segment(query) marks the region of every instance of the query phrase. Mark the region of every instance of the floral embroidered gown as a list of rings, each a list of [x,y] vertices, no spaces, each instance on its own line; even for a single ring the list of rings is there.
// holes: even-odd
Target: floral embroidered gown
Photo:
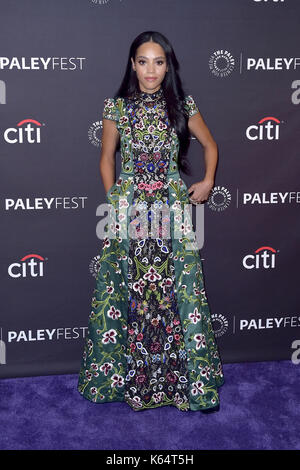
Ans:
[[[105,98],[103,118],[115,120],[120,135],[122,165],[119,177],[106,195],[113,218],[109,221],[110,236],[104,237],[95,288],[93,292],[88,325],[78,382],[78,392],[89,400],[96,403],[124,401],[135,411],[167,405],[172,405],[183,411],[194,411],[217,407],[219,403],[218,389],[224,382],[222,366],[213,331],[210,313],[204,288],[200,253],[196,246],[190,244],[196,239],[189,213],[183,220],[184,204],[189,204],[187,187],[179,174],[177,165],[179,140],[169,121],[163,89],[152,93],[136,92],[129,98]],[[184,105],[189,118],[199,111],[192,95],[186,95]],[[172,209],[168,214],[162,212],[162,220],[155,218],[151,209],[164,207]],[[141,213],[149,223],[147,235],[144,224],[139,223]],[[180,237],[173,237],[175,220],[180,229]],[[151,220],[156,222],[155,238],[151,236]],[[165,232],[166,225],[169,221],[170,230],[168,239]],[[130,216],[129,206],[134,207],[136,212]],[[135,232],[130,232],[130,227],[134,228]]]

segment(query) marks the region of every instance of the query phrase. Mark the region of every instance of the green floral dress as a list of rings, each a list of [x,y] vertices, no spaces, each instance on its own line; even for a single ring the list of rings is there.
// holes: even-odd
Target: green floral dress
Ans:
[[[124,401],[135,411],[167,405],[172,405],[183,411],[197,411],[216,407],[219,403],[218,389],[224,382],[222,366],[213,330],[210,313],[204,288],[200,253],[197,247],[190,213],[186,213],[183,224],[184,205],[190,203],[186,185],[179,175],[177,162],[179,146],[179,141],[174,128],[170,126],[163,89],[154,93],[136,92],[128,98],[105,98],[103,118],[115,120],[120,136],[122,164],[120,175],[106,195],[112,218],[107,226],[110,235],[104,238],[95,289],[92,297],[87,336],[85,342],[78,382],[78,391],[88,400],[97,403]],[[190,117],[199,111],[192,95],[186,95],[184,103],[186,113]],[[156,218],[153,209],[162,209],[162,220]],[[180,233],[177,237],[173,236],[175,220]],[[135,209],[133,216],[129,211],[129,206]],[[169,238],[165,229],[170,226]],[[153,237],[151,231],[153,226],[156,230]],[[173,209],[163,213],[165,207]],[[141,225],[141,213],[144,218]]]

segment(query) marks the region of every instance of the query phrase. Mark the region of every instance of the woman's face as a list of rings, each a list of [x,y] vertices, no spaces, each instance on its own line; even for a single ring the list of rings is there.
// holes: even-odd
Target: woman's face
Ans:
[[[144,43],[137,48],[135,61],[131,58],[133,70],[135,70],[141,91],[149,93],[154,93],[159,89],[167,71],[168,70],[165,53],[162,47],[154,42],[150,41]],[[154,80],[147,80],[153,76]]]

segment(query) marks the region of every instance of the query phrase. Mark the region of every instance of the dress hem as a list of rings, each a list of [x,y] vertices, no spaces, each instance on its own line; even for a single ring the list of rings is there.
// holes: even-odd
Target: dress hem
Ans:
[[[78,393],[84,398],[88,401],[95,404],[116,403],[121,403],[123,402],[127,404],[131,410],[135,412],[138,411],[144,411],[166,406],[171,406],[175,408],[179,411],[183,412],[192,411],[190,412],[201,411],[217,411],[217,410],[220,406],[220,402],[218,401],[215,405],[203,408],[192,409],[189,404],[189,408],[185,409],[182,409],[179,407],[174,403],[159,403],[156,405],[149,407],[144,407],[136,408],[132,407],[130,403],[124,398],[119,397],[121,398],[115,400],[101,401],[94,401],[86,396],[86,395],[81,393],[77,387],[77,389]],[[220,384],[216,385],[217,389],[224,385],[224,379]]]

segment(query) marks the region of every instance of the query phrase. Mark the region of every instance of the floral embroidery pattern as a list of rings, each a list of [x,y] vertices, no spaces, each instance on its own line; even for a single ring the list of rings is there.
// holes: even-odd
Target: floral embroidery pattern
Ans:
[[[178,174],[177,160],[179,145],[177,136],[170,124],[162,88],[151,94],[140,92],[126,98],[105,98],[103,118],[115,120],[121,136],[122,169],[119,178],[106,195],[117,222],[110,222],[107,227],[115,238],[104,238],[98,274],[91,304],[88,333],[85,342],[77,390],[86,398],[97,403],[117,401],[125,401],[136,411],[166,405],[172,405],[183,411],[212,408],[219,403],[218,389],[224,382],[221,362],[215,340],[204,287],[200,254],[193,244],[195,237],[190,217],[180,225],[180,238],[166,238],[164,222],[170,221],[172,234],[175,221],[181,221],[184,205],[189,203],[186,185]],[[157,221],[157,237],[149,238],[140,222],[141,213],[146,218],[149,234],[154,215],[151,209],[167,206],[175,211],[174,220],[164,219]],[[128,220],[128,205],[135,207],[136,211],[125,229],[133,229],[137,237],[125,237],[123,220]],[[188,116],[198,113],[198,109],[192,95],[187,95],[184,105]]]

